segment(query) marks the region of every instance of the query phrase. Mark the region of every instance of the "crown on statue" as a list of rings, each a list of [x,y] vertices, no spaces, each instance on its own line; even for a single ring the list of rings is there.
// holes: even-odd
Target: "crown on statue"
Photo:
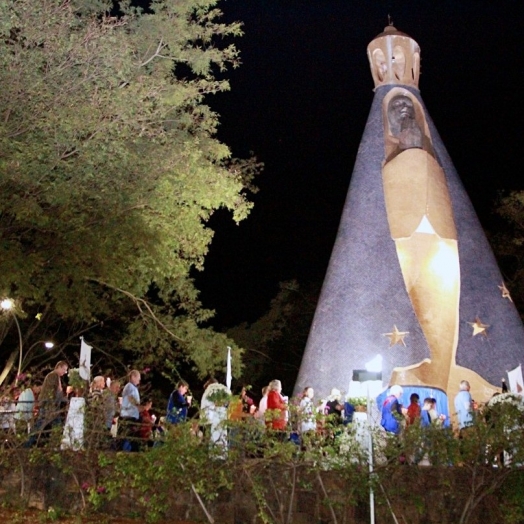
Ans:
[[[420,48],[416,41],[408,35],[397,30],[393,25],[389,25],[376,37],[369,44],[367,50],[372,74],[375,85],[375,88],[384,85],[405,85],[414,87],[418,89],[418,85],[420,69]]]

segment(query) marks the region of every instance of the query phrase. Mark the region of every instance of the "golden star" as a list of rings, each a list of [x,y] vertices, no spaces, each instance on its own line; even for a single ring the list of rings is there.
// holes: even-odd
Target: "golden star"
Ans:
[[[407,346],[406,345],[404,341],[404,337],[410,333],[408,332],[400,332],[395,324],[392,333],[384,333],[383,336],[386,336],[390,338],[390,347],[395,345],[397,344],[401,344],[405,347]]]
[[[502,298],[506,298],[513,302],[509,291],[505,285],[505,284],[503,281],[501,286],[498,286],[502,293]]]
[[[487,337],[487,329],[490,325],[483,324],[480,319],[476,316],[475,322],[468,322],[473,328],[473,332],[472,336],[477,336],[475,335],[481,334]]]

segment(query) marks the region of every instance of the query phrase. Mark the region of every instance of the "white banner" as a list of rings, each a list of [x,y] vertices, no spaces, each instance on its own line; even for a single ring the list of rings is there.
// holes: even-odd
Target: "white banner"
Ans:
[[[83,337],[80,337],[81,341],[80,357],[79,362],[79,373],[81,377],[85,380],[90,381],[91,354],[92,347],[85,342]]]
[[[522,371],[522,366],[519,364],[514,370],[508,371],[509,387],[511,392],[519,394],[524,396],[524,381]]]

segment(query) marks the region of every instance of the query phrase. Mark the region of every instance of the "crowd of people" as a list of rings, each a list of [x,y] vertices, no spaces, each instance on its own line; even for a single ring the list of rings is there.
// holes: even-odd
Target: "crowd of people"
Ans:
[[[426,397],[421,408],[420,403],[420,396],[416,393],[410,394],[410,404],[405,408],[400,401],[403,394],[403,388],[397,384],[390,388],[388,395],[384,401],[381,410],[381,426],[389,433],[398,435],[408,426],[418,424],[422,427],[434,426],[443,427],[448,418],[445,414],[437,412],[437,399],[430,397]],[[454,404],[457,424],[459,433],[473,423],[473,414],[478,407],[470,393],[470,383],[464,379],[459,386],[459,391],[455,397]]]
[[[58,361],[51,372],[47,374],[43,382],[36,382],[24,388],[13,386],[0,397],[0,424],[6,437],[13,433],[22,438],[26,435],[25,447],[31,447],[46,441],[54,428],[63,428],[66,420],[70,400],[74,394],[81,395],[85,392],[75,392],[73,386],[64,384],[63,379],[68,372],[69,367],[67,361]],[[96,376],[92,381],[86,394],[86,401],[88,408],[85,419],[86,429],[93,430],[103,436],[101,440],[106,436],[110,437],[112,428],[121,408],[118,396],[121,388],[120,381],[107,379],[102,376]]]
[[[261,431],[268,430],[283,440],[290,439],[302,444],[311,436],[322,434],[336,435],[344,425],[352,424],[355,408],[350,399],[343,399],[340,390],[333,388],[327,398],[315,402],[313,387],[306,387],[298,398],[291,399],[282,393],[282,383],[275,379],[262,388],[259,402],[255,402],[248,387],[242,387],[237,396],[232,396],[227,388],[212,378],[206,383],[199,408],[195,408],[187,381],[180,380],[168,399],[164,415],[158,417],[153,411],[151,398],[141,399],[140,390],[141,373],[132,369],[122,390],[120,381],[101,376],[95,376],[89,386],[89,390],[83,392],[86,407],[84,421],[85,440],[100,447],[125,451],[137,451],[145,447],[160,445],[168,427],[192,420],[191,431],[200,438],[205,438],[225,449],[241,438],[239,429],[233,427],[235,423],[250,422]],[[68,400],[73,391],[71,386],[64,387],[62,379],[68,371],[68,362],[60,361],[41,383],[35,383],[25,389],[13,388],[0,399],[0,423],[4,433],[26,434],[28,448],[46,440],[46,434],[56,427],[62,428],[66,422]],[[399,435],[409,425],[432,426],[443,426],[447,419],[446,415],[437,413],[437,399],[426,397],[421,403],[418,393],[411,394],[409,406],[404,407],[401,402],[403,391],[401,386],[393,385],[379,409],[381,414],[381,425],[388,434]],[[462,381],[455,402],[458,429],[462,431],[472,424],[475,405],[470,394],[468,381]]]

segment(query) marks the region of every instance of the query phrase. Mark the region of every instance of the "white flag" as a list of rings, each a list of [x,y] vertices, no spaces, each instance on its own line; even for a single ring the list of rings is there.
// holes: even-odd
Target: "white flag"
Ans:
[[[228,351],[227,355],[226,374],[226,385],[229,390],[231,390],[232,375],[231,366],[231,347],[229,346],[227,347]]]
[[[508,375],[510,391],[524,396],[524,381],[522,371],[522,366],[519,364],[514,370],[508,371]]]
[[[80,337],[81,341],[81,345],[79,365],[79,373],[81,377],[85,380],[90,381],[91,353],[92,347],[85,342],[83,337]]]

